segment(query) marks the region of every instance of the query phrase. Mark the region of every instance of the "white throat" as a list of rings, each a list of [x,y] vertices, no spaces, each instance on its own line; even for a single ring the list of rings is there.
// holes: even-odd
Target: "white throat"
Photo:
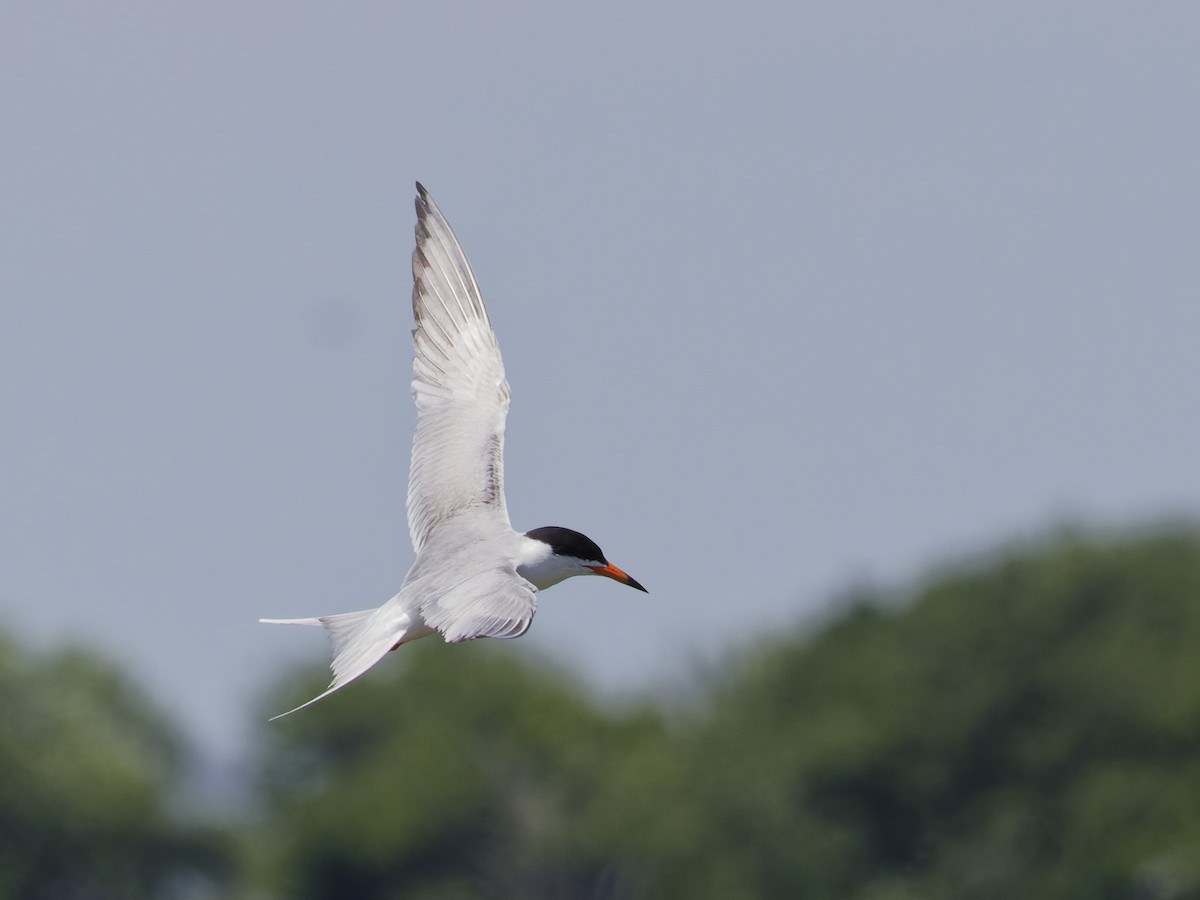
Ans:
[[[518,574],[533,584],[540,590],[544,590],[570,577],[577,575],[592,574],[579,560],[556,555],[548,543],[523,536],[515,561]]]

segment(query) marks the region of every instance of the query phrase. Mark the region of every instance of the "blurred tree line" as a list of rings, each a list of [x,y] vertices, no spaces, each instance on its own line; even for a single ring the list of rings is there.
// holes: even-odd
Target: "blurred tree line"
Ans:
[[[948,898],[1200,898],[1200,533],[1179,527],[1117,539],[1071,534],[948,568],[910,592],[865,591],[843,602],[823,626],[769,639],[698,675],[690,695],[620,704],[598,702],[567,674],[500,642],[405,647],[369,678],[312,709],[262,728],[257,815],[217,836],[170,812],[173,746],[162,724],[119,690],[111,670],[76,658],[31,663],[0,646],[0,762],[22,776],[0,787],[0,866],[0,897],[167,897],[178,883],[220,885],[221,896],[298,898],[564,898],[849,898],[857,900]],[[287,680],[263,705],[263,714],[289,708],[324,687],[325,672]]]
[[[112,666],[81,650],[68,650],[41,656],[21,651],[11,640],[0,639],[0,898],[7,900],[136,900],[195,896],[196,891],[232,881],[230,837],[225,831],[171,809],[171,794],[182,773],[183,747],[165,720],[127,679]]]

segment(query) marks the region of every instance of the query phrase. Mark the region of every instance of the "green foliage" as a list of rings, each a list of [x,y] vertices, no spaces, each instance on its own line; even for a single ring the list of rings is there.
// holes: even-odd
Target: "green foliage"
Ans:
[[[1200,542],[1191,534],[1167,534],[1122,542],[1094,542],[1067,537],[1046,550],[1023,553],[942,576],[905,603],[871,602],[854,607],[820,634],[759,650],[719,687],[708,724],[692,737],[694,772],[717,769],[736,774],[715,780],[703,804],[707,830],[693,846],[720,847],[736,869],[726,878],[746,896],[862,897],[1200,897],[1200,571]],[[720,890],[706,890],[685,846],[676,846],[660,868],[654,896],[733,896]]]
[[[989,900],[993,898],[1200,900],[1200,534],[1179,528],[1114,540],[1072,535],[943,571],[911,595],[860,595],[822,628],[774,639],[742,653],[702,680],[686,704],[604,705],[522,647],[493,641],[449,647],[432,640],[403,648],[371,675],[318,706],[264,727],[259,763],[262,815],[241,833],[254,885],[234,886],[228,864],[232,836],[182,820],[176,807],[182,750],[166,723],[114,668],[78,651],[36,656],[0,640],[0,896],[37,900],[191,898],[240,888],[262,898],[653,900],[800,897],[816,900]],[[270,711],[289,708],[322,688],[324,671],[271,699]]]
[[[165,895],[219,869],[221,846],[215,835],[178,824],[166,809],[167,791],[179,768],[179,747],[164,723],[111,667],[82,652],[70,651],[39,659],[19,652],[11,642],[0,640],[0,831],[0,897],[134,900]]]
[[[655,740],[662,729],[650,714],[606,715],[594,709],[574,683],[551,668],[523,663],[506,648],[486,643],[449,647],[431,642],[407,646],[378,673],[340,694],[314,715],[298,714],[276,723],[262,763],[274,831],[285,830],[276,889],[295,898],[490,897],[596,896],[621,875],[608,858],[593,820],[604,815],[611,781],[631,748]],[[313,680],[285,699],[320,689]]]
[[[375,677],[272,727],[261,765],[276,864],[269,882],[283,896],[302,898],[741,898],[786,897],[903,900],[925,898],[1200,898],[1200,537],[1182,529],[1112,541],[1071,536],[943,573],[909,598],[868,595],[815,634],[802,633],[747,652],[716,675],[689,713],[599,707],[561,674],[494,644],[408,646]],[[273,703],[280,710],[318,690],[319,678]]]

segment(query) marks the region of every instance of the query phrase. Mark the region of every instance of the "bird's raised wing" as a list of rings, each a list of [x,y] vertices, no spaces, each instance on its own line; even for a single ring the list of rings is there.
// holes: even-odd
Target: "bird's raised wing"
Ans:
[[[418,414],[411,461],[408,496],[408,519],[413,548],[419,552],[431,531],[438,523],[466,511],[494,513],[508,527],[503,488],[503,440],[510,395],[500,351],[470,265],[447,221],[418,182],[416,240],[412,261],[414,285],[412,299],[416,328],[412,331],[415,351],[412,388]]]
[[[510,567],[500,567],[477,573],[449,590],[437,593],[421,604],[421,614],[425,624],[442,632],[445,642],[450,643],[483,637],[514,638],[521,636],[529,628],[536,610],[536,588]]]

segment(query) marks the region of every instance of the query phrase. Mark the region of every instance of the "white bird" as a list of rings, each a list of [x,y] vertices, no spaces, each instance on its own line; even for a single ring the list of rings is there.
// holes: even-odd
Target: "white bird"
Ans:
[[[418,414],[411,459],[407,506],[409,530],[416,557],[398,594],[376,609],[297,619],[260,619],[263,623],[322,626],[331,637],[333,679],[327,691],[283,715],[297,711],[344,687],[402,644],[437,633],[450,643],[484,637],[517,638],[527,631],[535,614],[538,592],[576,575],[603,575],[644,592],[646,588],[608,561],[596,542],[577,532],[554,525],[519,534],[510,525],[503,490],[503,442],[510,395],[499,347],[471,268],[450,226],[424,188],[418,182],[413,270],[414,354],[412,390]]]

